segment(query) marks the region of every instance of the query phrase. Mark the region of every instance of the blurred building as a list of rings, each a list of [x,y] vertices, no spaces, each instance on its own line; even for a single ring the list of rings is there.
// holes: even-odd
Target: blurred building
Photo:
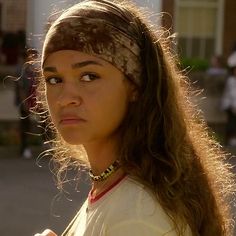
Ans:
[[[0,31],[16,32],[20,30],[25,30],[26,26],[26,22],[27,0],[0,0]]]
[[[236,41],[236,29],[235,25],[236,19],[236,0],[162,0],[162,11],[169,13],[171,15],[166,15],[163,21],[163,24],[174,32],[177,32],[178,36],[178,47],[182,56],[190,58],[205,58],[209,59],[212,55],[219,54],[226,56],[230,54],[232,47]]]
[[[172,32],[177,32],[178,46],[181,55],[190,58],[205,58],[209,59],[213,54],[220,54],[228,56],[236,39],[236,29],[235,25],[236,19],[236,0],[132,0],[137,4],[144,7],[148,7],[153,13],[166,12],[162,21],[163,25],[172,30]],[[26,30],[28,44],[33,47],[40,48],[45,30],[45,24],[49,16],[74,3],[79,2],[78,0],[0,0],[0,30],[15,32],[21,30]],[[155,17],[158,18],[158,14],[151,16],[155,23]]]

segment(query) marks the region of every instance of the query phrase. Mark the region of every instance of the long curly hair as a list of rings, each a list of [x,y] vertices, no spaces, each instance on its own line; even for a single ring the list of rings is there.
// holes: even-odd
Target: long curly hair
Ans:
[[[119,2],[103,0],[88,0],[74,6],[78,11],[78,16],[83,10],[83,4],[91,4],[91,15],[96,11],[96,5],[103,9],[109,17],[120,21],[116,26],[121,25],[128,30],[132,24],[133,31],[127,32],[140,46],[141,52],[140,59],[142,67],[141,84],[135,84],[137,90],[137,98],[135,102],[131,103],[126,116],[121,126],[122,138],[120,142],[120,161],[125,172],[144,184],[155,196],[173,222],[179,235],[183,235],[186,225],[189,225],[194,236],[208,236],[212,235],[223,236],[229,236],[232,224],[229,203],[232,199],[234,188],[233,174],[225,160],[227,156],[212,136],[200,112],[191,101],[193,93],[188,79],[179,68],[178,59],[173,50],[172,37],[168,32],[160,27],[156,30],[153,29],[143,13],[127,1]],[[88,160],[82,146],[76,147],[65,143],[51,122],[45,97],[44,80],[40,78],[38,88],[38,103],[43,109],[42,115],[43,119],[51,130],[53,147],[50,151],[53,152],[54,160],[58,165],[58,178],[60,183],[66,177],[62,173],[70,166],[88,165]]]

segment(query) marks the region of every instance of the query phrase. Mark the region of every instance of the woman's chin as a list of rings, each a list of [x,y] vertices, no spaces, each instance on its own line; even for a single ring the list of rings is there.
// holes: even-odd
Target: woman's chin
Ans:
[[[80,145],[84,142],[83,141],[80,137],[74,137],[73,135],[69,136],[64,136],[66,135],[62,136],[63,140],[67,143],[71,145]]]
[[[70,145],[81,145],[82,143],[71,140],[65,140],[66,143]]]

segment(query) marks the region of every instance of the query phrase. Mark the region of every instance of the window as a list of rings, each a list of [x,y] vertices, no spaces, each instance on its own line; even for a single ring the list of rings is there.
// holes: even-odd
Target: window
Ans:
[[[180,53],[183,57],[192,58],[202,58],[209,59],[212,55],[217,53],[220,54],[222,45],[222,37],[223,5],[223,0],[176,0],[176,21],[175,30],[178,34],[178,41],[179,45]]]

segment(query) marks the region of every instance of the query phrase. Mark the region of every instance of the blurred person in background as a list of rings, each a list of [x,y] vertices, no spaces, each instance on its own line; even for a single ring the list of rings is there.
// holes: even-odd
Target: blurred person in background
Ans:
[[[227,74],[227,70],[224,65],[222,56],[218,55],[214,55],[212,57],[211,56],[210,65],[207,71],[206,70],[207,75],[212,76],[226,76]]]
[[[7,65],[12,65],[10,66],[17,65],[18,61],[19,51],[18,42],[18,38],[16,34],[12,32],[5,32],[3,36],[2,47],[2,52],[4,56],[4,63]]]
[[[38,55],[36,50],[32,51],[32,50],[28,51],[26,50],[21,52],[19,59],[17,71],[18,80],[16,81],[15,92],[15,103],[19,110],[20,120],[20,151],[19,153],[22,158],[29,159],[32,157],[32,152],[30,146],[30,141],[31,119],[31,114],[30,110],[35,106],[35,89],[34,85],[36,73],[34,66],[30,61],[34,60]]]
[[[5,62],[5,56],[3,52],[2,44],[3,44],[4,33],[1,29],[0,31],[0,64],[4,64]]]
[[[236,44],[233,51],[227,61],[227,62],[229,69],[229,76],[226,81],[224,91],[222,98],[222,109],[226,112],[227,116],[226,133],[226,145],[234,147],[236,147]]]

